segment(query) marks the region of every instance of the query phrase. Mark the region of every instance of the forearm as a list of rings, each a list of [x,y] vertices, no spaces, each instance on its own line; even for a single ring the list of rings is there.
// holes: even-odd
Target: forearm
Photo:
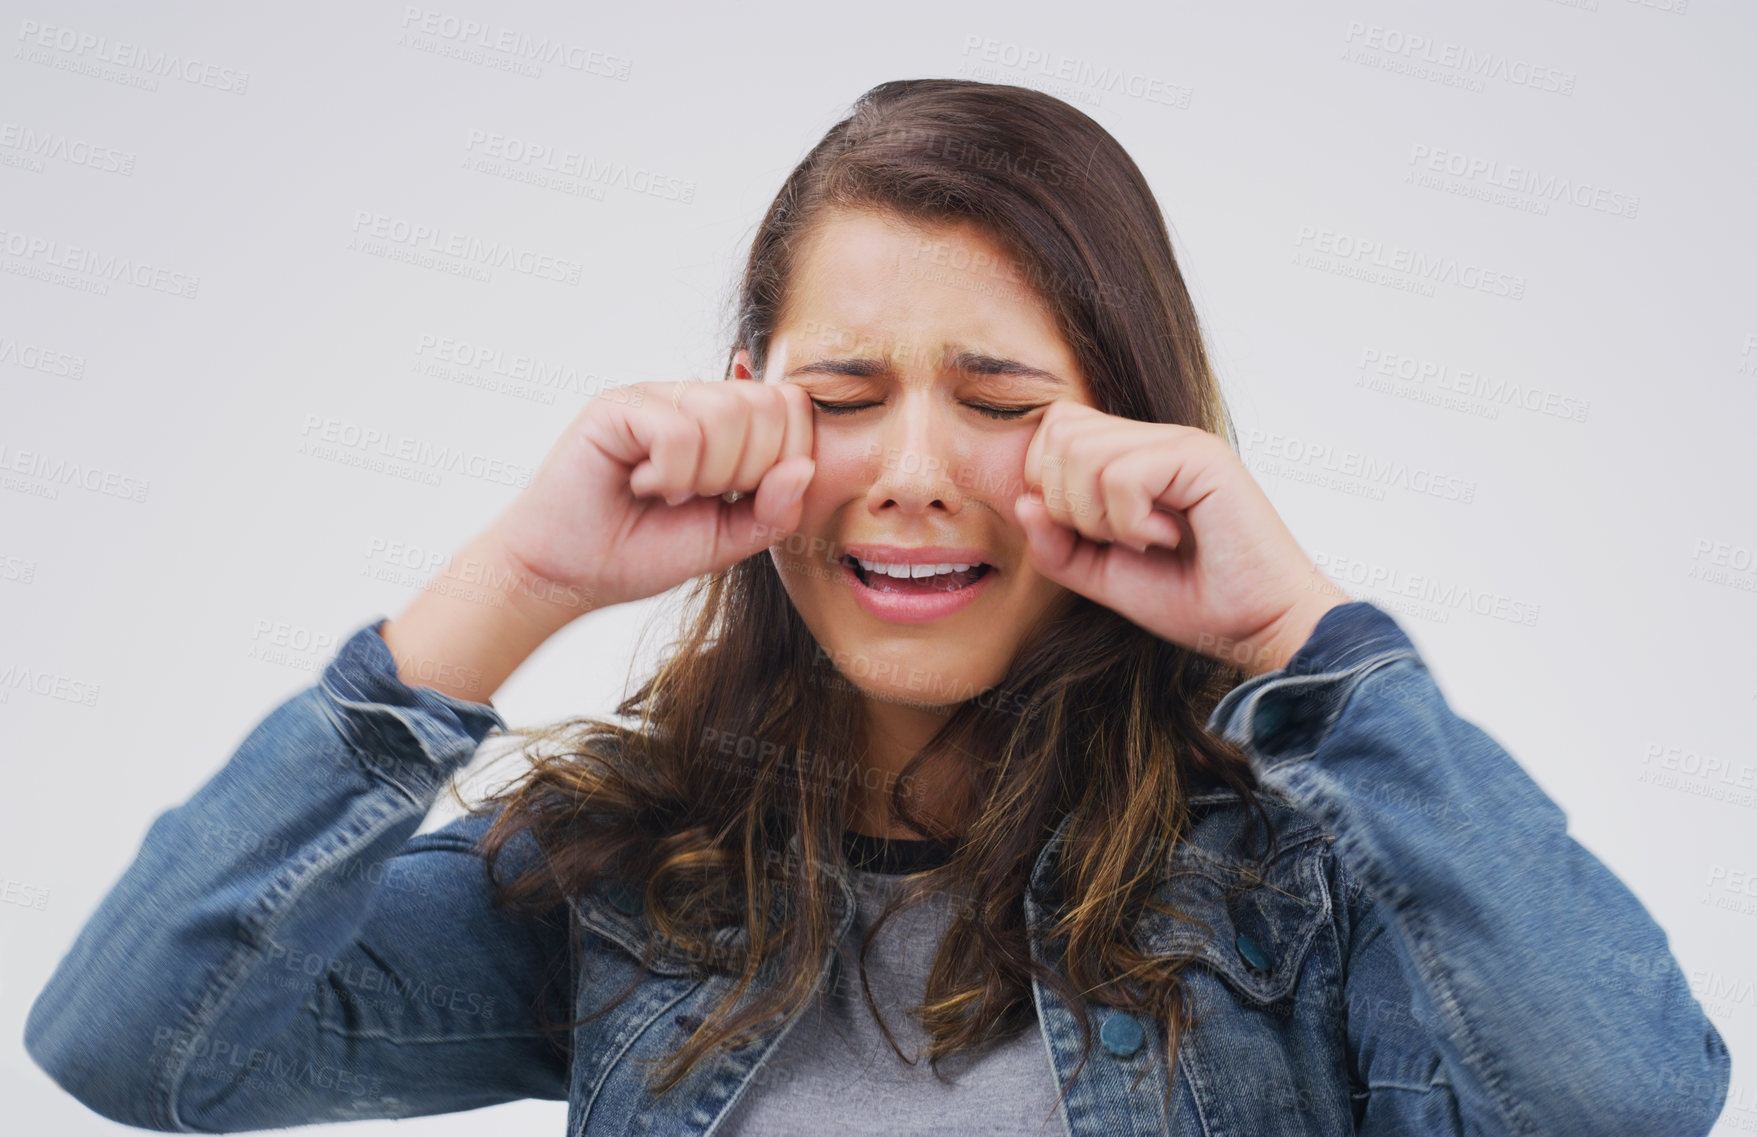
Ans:
[[[534,576],[507,555],[491,527],[470,541],[397,617],[384,623],[378,631],[397,662],[398,677],[409,686],[425,686],[462,700],[487,704],[511,674],[555,632],[592,607],[591,598],[578,588]]]

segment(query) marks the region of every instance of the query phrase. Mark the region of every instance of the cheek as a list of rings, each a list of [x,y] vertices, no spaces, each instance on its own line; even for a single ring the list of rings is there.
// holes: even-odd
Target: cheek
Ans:
[[[985,439],[973,452],[970,460],[973,474],[970,490],[994,502],[1008,520],[1012,520],[1011,502],[1024,491],[1023,474],[1026,454],[1034,432],[1027,428],[1020,428],[1012,432]]]
[[[839,502],[864,489],[880,469],[883,447],[860,431],[848,429],[826,429],[819,425],[816,432],[813,453],[815,472],[805,499],[809,507],[814,499],[824,502]]]

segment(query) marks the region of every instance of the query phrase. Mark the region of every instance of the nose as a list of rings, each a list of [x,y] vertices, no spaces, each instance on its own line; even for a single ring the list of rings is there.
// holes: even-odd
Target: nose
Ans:
[[[893,507],[905,514],[919,514],[932,509],[954,516],[962,509],[962,496],[956,480],[957,449],[953,438],[954,425],[946,420],[931,392],[912,388],[899,395],[890,413],[885,415],[868,449],[869,466],[877,466],[867,496],[868,508],[874,512]]]

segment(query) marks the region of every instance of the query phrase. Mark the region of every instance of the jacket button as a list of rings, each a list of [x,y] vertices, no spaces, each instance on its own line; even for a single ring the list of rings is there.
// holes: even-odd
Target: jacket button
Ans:
[[[1144,1043],[1144,1032],[1138,1021],[1131,1015],[1124,1013],[1115,1013],[1106,1018],[1100,1029],[1100,1041],[1107,1051],[1118,1057],[1127,1057],[1137,1052]]]
[[[1259,740],[1270,738],[1286,725],[1287,709],[1284,703],[1268,698],[1259,701],[1253,720],[1253,732]]]
[[[636,915],[642,911],[643,902],[639,892],[625,882],[617,881],[610,884],[607,891],[610,901],[615,908],[627,915]]]
[[[1240,934],[1236,940],[1236,947],[1241,957],[1252,967],[1261,971],[1269,971],[1271,967],[1269,959],[1255,940],[1248,935]]]

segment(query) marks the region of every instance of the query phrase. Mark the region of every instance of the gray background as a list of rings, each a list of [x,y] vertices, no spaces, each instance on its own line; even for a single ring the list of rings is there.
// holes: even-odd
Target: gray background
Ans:
[[[1569,813],[1573,830],[1650,908],[1735,1055],[1756,1054],[1757,774],[1752,410],[1757,409],[1757,301],[1752,278],[1756,10],[1740,0],[1474,0],[1470,3],[1033,4],[893,3],[856,15],[807,4],[655,6],[461,2],[436,7],[326,0],[297,6],[5,3],[0,25],[0,723],[8,779],[0,800],[0,1107],[19,1132],[110,1132],[30,1064],[18,1039],[30,1001],[158,813],[194,792],[270,709],[307,685],[348,632],[407,603],[442,558],[495,517],[586,399],[611,384],[720,374],[724,300],[756,223],[784,175],[863,90],[887,78],[957,76],[1043,86],[1098,118],[1137,159],[1165,208],[1254,472],[1308,551],[1354,594],[1393,610],[1430,661],[1455,708],[1493,733]],[[670,608],[660,600],[590,615],[545,646],[496,698],[513,723],[607,710],[656,644],[638,633]],[[574,264],[575,283],[499,268],[483,279],[400,260],[357,238],[374,226],[421,226]],[[302,453],[327,423],[470,452],[482,472],[360,468],[369,447]],[[572,48],[588,65],[538,64],[463,39],[467,21]],[[143,265],[142,285],[52,266],[73,246]],[[528,1102],[496,1109],[496,1131],[557,1132],[566,1106]],[[494,137],[542,148],[587,172],[545,186]],[[103,59],[121,41],[195,62],[189,80]],[[1757,1081],[1738,1069],[1719,1133],[1757,1128]],[[402,1122],[400,1134],[477,1133],[489,1118],[464,1115]],[[92,489],[27,472],[45,462],[89,469]],[[1374,267],[1399,256],[1438,266],[1449,280]],[[501,376],[521,358],[542,363],[543,383]]]

